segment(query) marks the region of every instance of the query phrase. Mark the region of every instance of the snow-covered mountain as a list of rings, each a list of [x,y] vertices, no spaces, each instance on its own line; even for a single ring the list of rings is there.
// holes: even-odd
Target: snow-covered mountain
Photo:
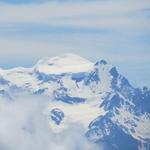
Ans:
[[[98,144],[103,143],[106,150],[150,150],[150,90],[146,87],[139,89],[132,86],[126,78],[119,73],[115,67],[104,60],[100,60],[95,63],[74,54],[66,54],[62,56],[50,58],[48,57],[41,59],[36,65],[31,68],[22,68],[22,67],[6,70],[0,68],[0,96],[7,100],[13,101],[14,97],[16,97],[18,93],[25,92],[36,95],[43,95],[49,98],[49,127],[57,134],[68,128],[70,124],[77,123],[85,127],[85,135],[89,140]],[[128,145],[128,148],[125,146]]]

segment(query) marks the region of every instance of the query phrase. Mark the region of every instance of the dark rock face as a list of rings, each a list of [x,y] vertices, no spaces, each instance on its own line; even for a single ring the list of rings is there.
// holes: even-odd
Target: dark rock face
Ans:
[[[117,71],[116,67],[112,67],[110,71],[109,71],[111,75],[115,78],[117,78],[119,75]]]
[[[100,64],[106,65],[107,63],[107,61],[103,59],[101,60],[96,62],[95,65],[95,66],[102,65]]]
[[[64,115],[63,111],[57,108],[55,108],[51,110],[51,119],[58,125],[61,123],[64,117]]]
[[[110,118],[106,115],[107,116],[101,116],[97,118],[93,121],[91,123],[89,126],[89,130],[86,134],[87,137],[91,140],[92,140],[98,144],[100,143],[105,145],[104,150],[127,150],[125,149],[132,150],[138,150],[138,141],[136,140],[131,136],[126,133],[118,126],[112,122]],[[93,138],[94,137],[96,138]]]
[[[120,108],[121,106],[124,102],[124,101],[117,93],[113,94],[113,95],[112,97],[110,92],[105,98],[103,102],[101,103],[100,107],[104,107],[104,110],[107,111],[111,111],[115,108]]]
[[[113,89],[117,89],[118,87],[117,88],[117,83],[119,75],[116,69],[116,67],[112,67],[110,71],[109,72],[112,77],[111,86]]]
[[[90,83],[95,82],[97,84],[99,81],[100,83],[100,78],[98,72],[99,71],[98,68],[95,68],[94,71],[91,72],[85,77],[84,82],[85,85],[90,85]]]
[[[40,95],[44,93],[46,89],[41,89],[37,90],[34,94],[36,95]]]
[[[69,104],[80,103],[86,102],[85,101],[85,99],[84,98],[76,97],[72,97],[67,94],[67,89],[62,87],[63,88],[60,88],[58,89],[53,92],[53,95],[56,100],[62,101]]]
[[[80,73],[73,73],[71,76],[72,80],[76,81],[74,82],[79,82],[83,80],[84,80],[85,76],[86,78],[87,73],[82,72]]]
[[[146,113],[144,112],[150,113],[150,90],[148,88],[144,87],[141,91],[141,89],[136,89],[134,94],[132,98],[135,105],[135,111],[137,114],[141,114]]]
[[[61,75],[57,75],[51,74],[52,75],[47,75],[43,73],[36,72],[36,76],[38,80],[45,82],[52,81],[54,82],[58,82],[62,76]]]

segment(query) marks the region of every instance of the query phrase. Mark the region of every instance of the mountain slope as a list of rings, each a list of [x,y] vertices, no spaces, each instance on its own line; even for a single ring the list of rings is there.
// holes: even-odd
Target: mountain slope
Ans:
[[[44,95],[50,98],[48,109],[50,110],[48,115],[50,128],[56,133],[62,132],[64,129],[68,128],[71,123],[78,123],[85,127],[85,136],[90,140],[97,143],[103,143],[107,145],[106,149],[123,150],[126,144],[128,144],[128,150],[138,149],[149,150],[150,148],[150,100],[150,90],[145,87],[141,89],[134,88],[125,77],[120,74],[115,67],[108,63],[104,60],[100,60],[95,63],[73,54],[66,54],[59,57],[49,58],[49,57],[41,59],[36,65],[31,68],[16,68],[8,70],[0,69],[0,96],[2,96],[12,100],[19,92],[25,92],[36,95]]]

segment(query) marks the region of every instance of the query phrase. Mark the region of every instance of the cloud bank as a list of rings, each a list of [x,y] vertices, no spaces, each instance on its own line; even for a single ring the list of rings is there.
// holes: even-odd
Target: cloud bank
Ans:
[[[3,99],[0,99],[0,149],[3,150],[43,150],[41,149],[48,150],[94,150],[99,150],[100,148],[86,140],[84,136],[84,132],[83,128],[78,125],[73,125],[69,128],[66,130],[58,134],[54,134],[53,132],[48,125],[48,114],[49,110],[47,110],[47,105],[49,100],[47,98],[43,98],[27,96],[17,97],[14,101],[7,101]]]

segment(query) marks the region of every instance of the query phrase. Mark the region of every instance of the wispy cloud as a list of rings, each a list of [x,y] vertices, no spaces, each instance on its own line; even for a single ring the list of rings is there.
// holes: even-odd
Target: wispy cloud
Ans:
[[[142,1],[134,1],[136,0],[128,1],[117,1],[113,0],[115,1],[93,1],[95,2],[90,1],[89,3],[84,2],[72,4],[73,3],[68,3],[48,2],[40,4],[20,5],[19,7],[16,5],[4,4],[0,6],[0,11],[1,15],[0,20],[1,24],[12,23],[36,23],[42,25],[60,25],[64,26],[69,25],[67,26],[82,27],[98,27],[96,28],[105,27],[113,28],[132,27],[138,27],[138,23],[144,27],[148,27],[148,25],[149,21],[142,18],[136,17],[134,17],[134,22],[132,17],[129,16],[143,9],[148,9],[150,5],[150,2],[145,0],[144,2]],[[141,23],[142,20],[142,25]]]

